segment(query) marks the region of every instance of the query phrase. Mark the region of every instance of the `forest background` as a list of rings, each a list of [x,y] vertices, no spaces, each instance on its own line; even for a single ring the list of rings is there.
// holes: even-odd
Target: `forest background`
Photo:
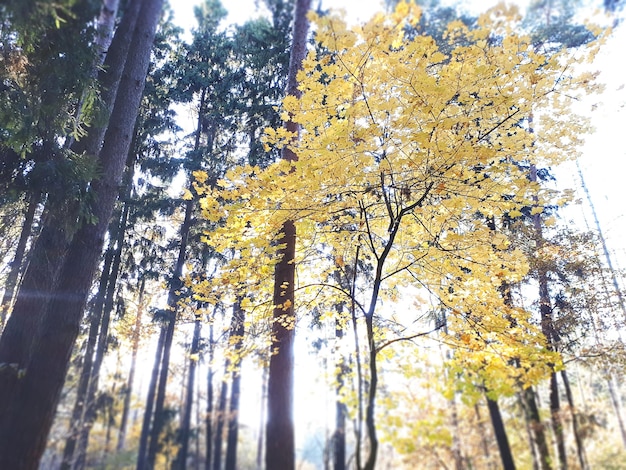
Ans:
[[[210,208],[216,199],[224,207],[233,202],[233,192],[214,195],[216,186],[231,191],[245,174],[231,173],[246,162],[263,182],[262,169],[278,159],[279,149],[266,153],[261,139],[266,127],[280,128],[280,104],[286,85],[293,2],[267,1],[268,19],[239,20],[231,26],[219,1],[199,3],[199,25],[190,34],[162,21],[153,54],[138,121],[133,124],[125,182],[106,237],[107,243],[59,398],[40,468],[260,468],[269,437],[264,429],[271,302],[238,297],[234,288],[242,282],[224,273],[246,271],[236,260],[237,240],[222,250],[209,234],[217,229]],[[609,266],[575,161],[557,168],[539,168],[546,212],[555,211],[556,226],[532,233],[542,222],[532,200],[507,209],[509,215],[517,211],[528,227],[506,236],[526,250],[531,270],[525,281],[509,279],[517,306],[530,310],[529,331],[544,325],[539,296],[542,271],[549,279],[551,313],[563,341],[555,348],[561,353],[572,388],[561,381],[556,395],[552,384],[564,379],[559,361],[539,347],[535,379],[519,379],[511,359],[498,374],[508,371],[522,383],[495,391],[498,379],[509,384],[509,375],[497,375],[495,380],[463,362],[463,354],[489,349],[475,331],[445,331],[458,309],[443,311],[440,293],[402,285],[387,287],[376,311],[376,340],[388,347],[379,351],[381,375],[386,377],[378,393],[379,446],[368,417],[362,416],[374,389],[372,363],[367,360],[367,336],[361,322],[352,341],[348,322],[340,327],[328,310],[349,308],[346,303],[321,296],[298,306],[294,406],[297,468],[622,468],[626,434],[622,420],[622,234],[620,116],[623,116],[624,82],[615,59],[625,41],[617,3],[531,2],[526,26],[532,34],[548,35],[535,41],[584,49],[587,39],[569,41],[568,33],[580,33],[581,23],[591,17],[614,27],[592,64],[606,92],[579,99],[573,110],[592,117],[595,130],[587,138],[579,161],[613,263]],[[3,324],[12,305],[19,306],[26,268],[38,255],[33,248],[60,205],[67,234],[98,221],[89,184],[103,179],[94,166],[74,146],[100,124],[92,115],[101,92],[85,64],[89,50],[71,50],[92,24],[98,1],[83,10],[72,4],[27,15],[14,1],[2,6],[2,275],[4,276]],[[462,18],[473,26],[476,11],[464,12],[429,2],[418,26],[444,44],[447,21]],[[366,261],[321,250],[316,255],[366,284],[372,275]],[[31,371],[0,347],[4,373],[20,382]],[[27,401],[13,391],[4,403],[17,403],[22,407],[0,410],[4,435]],[[556,210],[552,190],[576,187],[579,203]],[[260,277],[254,287],[263,300],[271,273],[264,264],[273,247],[258,256]],[[352,281],[351,298],[355,304],[365,285]],[[554,22],[563,34],[555,38],[542,21]],[[504,263],[507,243],[497,237],[491,248],[498,246]],[[495,408],[501,408],[506,434],[493,418]],[[298,268],[302,274],[316,267],[304,258]],[[6,440],[0,457],[9,460],[12,449]],[[443,286],[450,295],[458,287],[453,280]],[[81,68],[68,68],[63,59],[72,58]],[[469,267],[462,265],[456,275],[459,282]],[[547,243],[540,257],[531,249]],[[528,177],[515,182],[525,189]],[[232,179],[232,189],[218,181]]]

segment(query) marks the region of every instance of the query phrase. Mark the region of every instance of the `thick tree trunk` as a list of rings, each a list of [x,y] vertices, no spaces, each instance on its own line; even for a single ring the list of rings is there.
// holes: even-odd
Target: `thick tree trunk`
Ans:
[[[153,40],[163,4],[162,0],[145,1],[130,47],[126,63],[101,153],[101,176],[92,182],[91,187],[94,197],[93,215],[98,219],[96,224],[82,226],[74,237],[60,272],[59,281],[36,335],[37,339],[33,347],[24,376],[20,381],[19,392],[11,404],[9,416],[0,423],[1,428],[0,451],[0,467],[29,470],[37,468],[54,415],[69,362],[72,348],[79,331],[82,314],[104,242],[104,237],[117,195],[145,82]]]
[[[515,470],[515,465],[503,421],[497,401],[486,397],[489,412],[500,454],[503,467],[504,470]]]
[[[293,414],[293,394],[294,366],[293,347],[295,331],[294,289],[295,279],[295,265],[293,261],[295,256],[296,231],[294,221],[286,221],[282,228],[282,237],[276,242],[285,246],[279,253],[280,260],[275,269],[274,304],[274,318],[272,324],[272,344],[269,371],[266,434],[266,451],[265,455],[266,467],[273,470],[295,470],[295,444]],[[297,0],[295,10],[287,89],[287,95],[298,96],[297,81],[297,73],[302,67],[302,63],[306,53],[306,42],[309,24],[306,14],[310,8],[311,0]],[[298,158],[288,147],[284,147],[282,158],[288,161],[294,161]],[[298,134],[298,125],[292,122],[286,122],[286,129]]]
[[[194,325],[194,330],[190,352],[189,363],[189,369],[184,406],[179,432],[179,448],[177,456],[173,466],[174,469],[185,470],[186,466],[189,444],[192,411],[193,407],[194,388],[195,380],[195,373],[198,359],[197,357],[199,346],[201,327],[201,322],[200,318],[196,318]]]
[[[243,342],[245,331],[244,320],[245,322],[245,313],[238,300],[233,307],[233,320],[231,325],[230,342],[230,348],[232,348],[234,357],[232,365],[231,393],[230,394],[228,420],[226,457],[225,464],[225,470],[236,470],[236,465],[239,423],[240,383],[241,385],[241,368],[242,362],[241,353],[243,346]]]
[[[119,430],[117,446],[118,453],[124,449],[130,411],[130,404],[133,391],[134,381],[136,370],[137,355],[139,347],[139,341],[141,334],[142,321],[144,305],[145,277],[141,278],[139,291],[137,311],[135,323],[133,331],[131,357],[127,386],[124,391],[124,396],[122,414]]]
[[[105,257],[95,304],[91,320],[85,353],[77,387],[75,402],[71,417],[69,433],[64,449],[61,470],[68,470],[74,467],[74,457],[78,435],[83,424],[84,411],[87,404],[87,394],[93,362],[93,357],[96,347],[103,309],[104,296],[111,270],[111,265],[113,261],[113,251],[108,249]]]
[[[123,204],[122,213],[115,228],[112,232],[114,243],[112,247],[112,262],[110,272],[106,286],[104,302],[102,309],[98,340],[92,367],[90,371],[86,399],[84,403],[84,414],[78,440],[77,453],[77,468],[83,470],[89,439],[89,435],[96,417],[96,396],[99,384],[100,372],[109,341],[109,327],[114,304],[114,296],[117,289],[117,282],[120,272],[123,244],[126,233],[130,208],[129,202],[133,179],[135,158],[133,156],[129,163],[125,180],[125,184],[122,196]]]
[[[121,263],[121,254],[123,242],[126,232],[129,209],[130,205],[126,202],[123,207],[121,214],[117,211],[116,219],[109,229],[111,244],[106,253],[98,290],[90,324],[88,340],[81,373],[76,394],[76,400],[70,424],[71,431],[64,450],[62,469],[66,470],[83,467],[90,429],[95,417],[95,393],[97,389],[99,371],[104,355],[104,348],[108,339],[108,327],[118,275]],[[127,171],[123,193],[123,199],[127,202],[132,184],[133,166],[132,161]]]

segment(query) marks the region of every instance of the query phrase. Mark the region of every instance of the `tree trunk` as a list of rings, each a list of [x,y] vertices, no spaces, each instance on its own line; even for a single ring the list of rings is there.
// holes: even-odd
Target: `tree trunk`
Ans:
[[[7,316],[10,312],[15,291],[17,287],[20,274],[23,270],[27,243],[31,235],[36,209],[38,207],[40,196],[38,195],[32,195],[29,199],[20,234],[13,258],[10,264],[10,270],[5,283],[5,288],[0,306],[0,330],[5,323]]]
[[[134,381],[136,370],[137,355],[139,347],[139,342],[141,334],[142,318],[144,305],[145,277],[141,278],[139,291],[137,311],[135,323],[133,332],[131,358],[127,385],[124,391],[124,396],[122,414],[119,430],[117,446],[116,450],[119,453],[124,449],[128,423],[128,418],[130,410],[130,404],[132,396]]]
[[[136,470],[142,470],[147,468],[147,450],[151,427],[155,398],[165,341],[166,331],[166,325],[161,325],[160,331],[155,353],[155,357],[148,390],[145,407],[140,437]]]
[[[294,301],[295,265],[293,261],[295,256],[296,231],[294,221],[286,221],[282,228],[282,235],[277,243],[285,246],[277,253],[280,259],[275,269],[274,308],[272,327],[272,343],[269,369],[265,459],[267,468],[274,470],[295,470],[295,444],[293,414],[293,394],[294,364],[293,351],[295,319]],[[296,0],[286,95],[300,96],[297,86],[297,73],[302,67],[302,63],[306,53],[306,45],[309,23],[306,15],[310,8],[311,0]],[[298,158],[286,145],[283,149],[282,158],[287,161],[294,161]],[[286,123],[286,129],[298,135],[299,126],[291,121]]]
[[[101,174],[90,186],[94,201],[93,214],[98,222],[94,225],[85,225],[75,234],[61,270],[58,286],[41,322],[25,374],[20,384],[18,398],[12,401],[10,415],[1,423],[2,435],[0,447],[0,467],[5,468],[35,469],[38,465],[54,415],[71,355],[71,351],[78,333],[82,314],[104,242],[104,238],[118,192],[143,91],[154,37],[164,0],[145,0],[129,49],[126,63],[102,149],[100,153]]]
[[[178,311],[178,303],[183,285],[182,277],[186,256],[190,230],[193,224],[192,216],[194,205],[193,200],[187,200],[185,206],[185,214],[180,233],[181,240],[177,260],[170,283],[167,306],[168,321],[161,364],[155,405],[153,426],[150,437],[150,444],[148,448],[147,469],[153,469],[159,445],[160,436],[164,423],[164,409],[171,348],[172,346]]]
[[[539,409],[536,400],[534,391],[532,387],[528,387],[523,392],[523,397],[526,403],[529,415],[530,425],[534,435],[538,453],[541,470],[551,470],[552,468],[550,455],[545,434],[545,429],[540,417]]]
[[[508,439],[500,411],[497,401],[486,397],[489,412],[500,454],[503,467],[504,470],[514,470],[515,466],[511,450],[509,444]]]
[[[70,426],[70,432],[64,451],[61,469],[66,470],[83,467],[85,453],[87,449],[88,436],[95,414],[95,392],[97,388],[97,378],[104,353],[104,347],[108,338],[108,326],[112,305],[112,300],[115,289],[121,261],[121,253],[123,242],[126,232],[129,206],[126,202],[120,215],[119,210],[115,222],[109,229],[111,244],[106,253],[98,290],[90,324],[89,334],[81,373],[77,389],[75,405],[72,414]],[[127,171],[123,193],[123,199],[127,201],[132,187],[133,165],[132,161]]]
[[[198,355],[201,327],[201,322],[200,318],[196,318],[194,325],[194,330],[189,360],[189,370],[187,383],[186,394],[179,433],[179,448],[177,456],[173,466],[174,469],[185,470],[189,445],[191,417],[193,406],[195,375],[196,368],[198,360],[197,353]]]
[[[336,387],[335,391],[336,395],[335,406],[335,430],[332,437],[333,455],[333,470],[346,470],[346,418],[347,414],[345,405],[340,398],[344,387],[344,378],[347,372],[346,362],[344,357],[340,356],[338,360],[336,378]],[[343,328],[340,321],[337,321],[335,325],[335,337],[338,344],[344,336]]]
[[[479,403],[476,403],[474,406],[475,415],[476,415],[477,426],[480,433],[481,439],[481,443],[482,449],[487,467],[488,468],[492,468],[491,454],[490,454],[487,434],[481,415]]]
[[[578,424],[578,416],[577,414],[572,391],[570,385],[567,373],[564,369],[561,373],[571,415],[572,419],[572,428],[575,439],[577,454],[581,470],[587,470],[588,468],[585,457],[585,452],[582,437],[580,434]]]
[[[125,181],[125,188],[123,192],[123,207],[121,216],[115,229],[112,234],[114,239],[111,268],[106,286],[104,302],[102,306],[102,312],[97,345],[92,367],[90,371],[86,399],[84,403],[84,414],[80,430],[77,449],[77,466],[78,470],[83,470],[89,439],[89,435],[96,417],[96,396],[98,389],[101,368],[108,345],[110,320],[114,305],[114,298],[121,265],[123,244],[127,228],[130,206],[129,202],[134,172],[134,156],[129,163]]]
[[[558,333],[555,329],[549,290],[549,283],[547,270],[539,259],[538,266],[539,302],[541,318],[541,325],[542,331],[547,341],[548,349],[554,351],[558,351]],[[567,469],[567,461],[563,430],[560,414],[560,404],[556,371],[553,370],[550,379],[550,400],[551,420],[554,432],[560,466],[563,470]],[[535,238],[537,250],[541,249],[544,243],[541,218],[541,214],[537,213],[532,216],[533,223],[535,231]],[[537,182],[537,169],[535,165],[531,163],[530,168],[530,181]]]
[[[11,366],[0,369],[0,427],[9,417],[13,397],[16,393],[17,379],[26,369],[31,353],[31,348],[44,315],[53,297],[53,290],[56,285],[67,252],[70,235],[66,231],[66,227],[74,224],[76,220],[68,220],[69,215],[61,211],[49,197],[48,210],[43,218],[43,228],[33,247],[30,261],[21,284],[11,315],[5,327],[0,343],[0,362]],[[114,105],[140,8],[144,0],[134,0],[125,14],[115,35],[99,78],[103,106],[100,118],[95,122],[108,122]],[[95,157],[100,151],[107,125],[92,126],[86,138],[77,142],[74,149],[76,153],[84,152]],[[115,136],[115,131],[121,136],[125,131],[119,126],[112,132],[106,154],[102,156],[103,164],[102,169],[109,166],[118,157],[116,156],[127,143],[127,139]],[[121,119],[129,115],[134,101],[128,101],[127,97],[121,101],[116,122],[125,123],[129,119]],[[132,90],[132,79],[125,79],[126,95]],[[116,174],[103,171],[107,181],[114,181]],[[144,79],[135,82],[135,89],[139,83],[143,87]],[[98,211],[94,209],[94,215],[99,216]]]
[[[230,342],[229,348],[232,348],[234,357],[232,367],[231,391],[229,405],[225,470],[236,470],[237,447],[238,441],[239,407],[240,398],[241,368],[242,362],[241,353],[243,346],[243,342],[245,331],[244,320],[245,322],[245,313],[238,300],[233,307],[233,320],[231,325]]]
[[[265,413],[266,407],[264,406],[267,400],[267,392],[268,394],[267,386],[269,371],[268,367],[263,367],[262,373],[261,406],[261,410],[259,418],[259,423],[257,440],[256,459],[256,470],[262,470],[263,466],[262,464],[264,459],[263,451],[264,447],[264,433]]]
[[[206,427],[205,442],[206,451],[205,462],[205,470],[212,470],[214,432],[213,425],[215,411],[213,403],[214,399],[214,387],[213,380],[214,376],[213,365],[215,345],[214,336],[214,320],[217,307],[213,310],[213,317],[210,321],[209,340],[209,354],[207,378],[207,401],[205,423]]]
[[[92,315],[85,353],[76,392],[76,397],[74,406],[71,417],[69,435],[64,448],[61,470],[68,470],[74,468],[74,457],[78,435],[83,424],[84,411],[87,404],[87,394],[90,376],[93,363],[93,357],[97,342],[98,335],[103,309],[102,310],[106,287],[111,270],[111,266],[113,259],[113,251],[108,249],[105,257],[95,304]]]
[[[215,412],[215,425],[213,449],[213,461],[212,470],[221,470],[222,455],[223,451],[224,425],[226,417],[227,393],[228,390],[226,376],[229,364],[227,359],[224,366],[224,376],[222,379],[220,386],[220,391]]]

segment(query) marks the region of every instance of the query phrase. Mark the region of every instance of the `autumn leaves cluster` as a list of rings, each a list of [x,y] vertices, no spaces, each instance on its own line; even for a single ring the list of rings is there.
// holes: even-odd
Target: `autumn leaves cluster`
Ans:
[[[524,254],[509,241],[514,225],[554,204],[560,196],[529,177],[529,166],[548,167],[575,156],[586,123],[570,109],[578,96],[593,91],[591,76],[579,75],[568,52],[547,56],[530,38],[516,33],[516,11],[499,7],[485,14],[472,30],[459,21],[449,25],[442,44],[418,31],[418,8],[402,2],[393,14],[377,16],[362,26],[349,27],[338,15],[312,16],[314,41],[298,77],[301,96],[285,98],[282,106],[283,118],[300,124],[298,136],[282,128],[265,130],[265,146],[290,146],[298,161],[279,161],[264,169],[245,165],[230,170],[222,180],[210,185],[206,174],[196,171],[194,188],[207,222],[206,242],[229,258],[212,279],[197,281],[196,296],[210,300],[227,290],[232,297],[242,298],[250,323],[260,320],[271,308],[272,276],[279,230],[286,219],[297,223],[297,267],[296,308],[301,319],[314,308],[324,317],[345,321],[336,305],[354,305],[357,315],[365,314],[369,300],[374,300],[379,321],[395,309],[414,309],[416,319],[424,309],[439,310],[446,319],[438,326],[457,353],[451,362],[456,384],[470,392],[477,384],[496,396],[539,381],[559,365],[559,357],[548,349],[532,313],[518,306],[509,289],[527,276],[528,264]],[[398,292],[418,292],[421,300],[410,305],[394,303]],[[376,332],[378,345],[397,334],[379,327]]]

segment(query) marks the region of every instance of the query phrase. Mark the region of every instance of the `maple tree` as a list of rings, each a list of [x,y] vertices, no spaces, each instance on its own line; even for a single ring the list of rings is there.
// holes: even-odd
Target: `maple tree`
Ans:
[[[298,138],[287,127],[266,130],[266,145],[287,146],[298,156],[297,160],[281,161],[264,170],[249,165],[232,169],[218,183],[219,188],[198,188],[207,195],[201,203],[207,220],[224,222],[206,238],[218,251],[233,247],[243,254],[237,261],[238,277],[246,283],[268,270],[279,247],[271,244],[285,220],[294,220],[299,234],[294,263],[299,273],[297,301],[307,305],[323,302],[315,286],[327,285],[323,301],[336,304],[351,296],[338,286],[332,286],[328,273],[364,258],[373,268],[370,279],[359,279],[360,289],[355,300],[365,325],[367,349],[364,365],[368,375],[365,399],[365,422],[369,440],[369,453],[362,468],[373,468],[376,458],[375,400],[378,375],[377,358],[390,333],[378,325],[381,298],[393,298],[398,287],[416,285],[433,294],[448,311],[448,340],[457,347],[453,363],[466,380],[455,384],[470,393],[479,382],[494,396],[514,393],[519,383],[526,387],[546,377],[559,358],[546,348],[541,332],[530,320],[531,312],[506,304],[499,291],[503,283],[517,283],[527,272],[525,257],[519,249],[510,249],[507,235],[488,229],[484,218],[507,219],[521,216],[525,206],[539,214],[549,195],[527,177],[525,164],[554,164],[573,154],[585,125],[569,109],[575,96],[592,90],[592,74],[575,75],[571,70],[571,59],[556,54],[548,56],[534,50],[530,38],[516,34],[511,20],[516,10],[499,7],[484,15],[472,31],[460,22],[450,23],[445,38],[448,53],[430,36],[405,37],[406,27],[420,18],[416,6],[401,2],[392,15],[378,15],[366,24],[349,29],[338,16],[313,17],[321,51],[310,51],[298,76],[301,97],[289,96],[283,101],[284,118],[302,126]],[[230,268],[219,281],[234,284]],[[331,248],[335,258],[314,256]],[[534,130],[527,123],[534,115]],[[278,307],[290,309],[288,301]]]

